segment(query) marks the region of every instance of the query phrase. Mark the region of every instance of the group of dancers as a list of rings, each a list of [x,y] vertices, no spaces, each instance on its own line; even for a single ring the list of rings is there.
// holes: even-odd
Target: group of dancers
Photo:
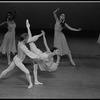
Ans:
[[[45,33],[42,29],[40,34],[32,36],[32,34],[30,28],[30,24],[28,19],[26,19],[26,23],[27,33],[22,33],[20,36],[20,38],[17,45],[18,50],[16,50],[15,33],[16,24],[15,23],[16,10],[14,9],[12,9],[12,12],[8,12],[6,19],[6,21],[0,24],[1,25],[7,23],[8,27],[8,31],[4,36],[4,38],[0,48],[0,51],[4,54],[8,53],[7,54],[8,64],[9,65],[0,75],[0,79],[2,78],[10,71],[16,66],[24,72],[29,83],[28,89],[29,87],[29,89],[33,87],[32,81],[31,80],[31,76],[29,71],[25,66],[23,63],[24,59],[25,59],[26,55],[30,58],[31,58],[33,62],[33,66],[34,82],[36,85],[39,84],[43,84],[43,83],[38,81],[37,74],[38,67],[41,71],[53,71],[57,70],[58,64],[59,66],[61,56],[67,54],[69,58],[72,65],[75,66],[75,63],[72,58],[71,52],[68,46],[67,41],[63,33],[62,34],[62,29],[65,27],[73,31],[81,31],[81,28],[77,29],[71,27],[66,23],[65,22],[65,14],[61,14],[59,18],[57,15],[57,13],[60,9],[58,8],[52,12],[56,21],[54,29],[54,48],[50,49],[48,46],[47,41],[45,35]],[[37,47],[35,43],[35,41],[37,41],[39,37],[43,36],[43,42],[45,46],[46,50],[45,52],[44,52],[38,48]],[[11,53],[15,54],[16,52],[18,53],[14,56],[12,62],[10,57]],[[26,44],[29,44],[30,50],[26,45]],[[54,58],[54,57],[56,54],[56,62]]]

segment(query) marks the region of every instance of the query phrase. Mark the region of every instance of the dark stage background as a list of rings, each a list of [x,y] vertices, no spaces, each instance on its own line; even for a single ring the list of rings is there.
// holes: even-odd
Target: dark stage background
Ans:
[[[7,13],[10,9],[12,7],[14,7],[16,9],[17,13],[16,20],[15,19],[17,27],[16,28],[16,35],[23,33],[21,32],[26,32],[25,20],[28,18],[30,22],[31,26],[32,33],[35,34],[39,34],[41,29],[43,29],[46,31],[46,35],[51,36],[55,35],[54,34],[54,28],[55,20],[53,15],[53,11],[58,7],[60,8],[60,10],[58,13],[58,17],[61,13],[65,13],[66,17],[66,21],[71,27],[78,28],[82,28],[82,31],[80,32],[73,32],[67,29],[62,30],[67,37],[85,37],[90,38],[95,37],[97,38],[99,34],[100,30],[100,2],[81,2],[83,1],[75,2],[77,1],[71,2],[66,2],[68,1],[62,2],[47,2],[49,1],[41,2],[38,1],[36,2],[33,1],[29,2],[27,0],[26,4],[23,0],[23,2],[11,2],[7,1],[9,2],[0,2],[0,23],[3,22]],[[5,25],[4,25],[0,27],[0,34],[4,34],[7,30]]]

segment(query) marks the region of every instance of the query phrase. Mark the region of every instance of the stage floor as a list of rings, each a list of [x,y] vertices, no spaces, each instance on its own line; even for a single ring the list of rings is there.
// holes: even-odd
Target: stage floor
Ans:
[[[96,98],[100,98],[100,45],[95,42],[98,40],[94,39],[85,39],[69,38],[68,41],[68,43],[72,53],[73,59],[75,61],[76,65],[75,67],[71,65],[69,60],[67,56],[61,58],[61,60],[60,64],[55,72],[44,72],[38,71],[38,78],[40,82],[43,82],[43,85],[34,85],[32,89],[27,89],[28,83],[23,72],[20,71],[17,67],[9,73],[1,80],[0,81],[0,98],[8,98],[6,99],[13,98],[37,98],[49,98],[50,99],[55,98],[57,99],[61,98],[72,99],[81,98],[79,99],[88,98],[92,99]],[[7,60],[5,55],[0,54],[0,74],[5,68],[9,67],[7,65]],[[30,70],[32,78],[33,84],[34,82],[34,81],[32,73],[32,65],[27,58],[26,61],[25,66]],[[47,37],[48,39],[49,47],[52,43],[52,38]],[[44,47],[38,42],[39,46],[42,48]]]

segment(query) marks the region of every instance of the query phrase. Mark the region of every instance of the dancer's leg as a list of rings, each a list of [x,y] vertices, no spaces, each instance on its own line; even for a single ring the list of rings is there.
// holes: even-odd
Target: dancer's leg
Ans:
[[[8,64],[9,66],[11,62],[10,53],[7,52],[7,56]]]
[[[26,77],[29,83],[28,89],[32,88],[33,86],[31,79],[31,77],[29,71],[22,63],[23,62],[18,62],[20,61],[16,62],[16,64],[18,67],[19,68],[26,74]]]
[[[33,68],[34,70],[33,71],[34,75],[35,85],[42,84],[44,83],[39,82],[37,76],[38,64],[33,64]]]
[[[68,53],[69,58],[72,65],[75,66],[75,64],[72,58],[72,57],[71,53]]]
[[[3,77],[10,71],[15,67],[15,63],[13,62],[12,61],[8,68],[3,71],[0,75],[0,79]]]

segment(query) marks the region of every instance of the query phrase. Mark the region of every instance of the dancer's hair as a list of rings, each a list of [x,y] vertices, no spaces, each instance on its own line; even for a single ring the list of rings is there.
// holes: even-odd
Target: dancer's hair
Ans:
[[[20,36],[19,42],[20,41],[22,41],[28,37],[28,33],[22,33]]]
[[[10,21],[11,21],[15,19],[17,13],[15,9],[13,8],[11,8],[11,11],[8,11],[5,19],[7,22],[8,15],[9,16],[11,17],[8,19]]]

